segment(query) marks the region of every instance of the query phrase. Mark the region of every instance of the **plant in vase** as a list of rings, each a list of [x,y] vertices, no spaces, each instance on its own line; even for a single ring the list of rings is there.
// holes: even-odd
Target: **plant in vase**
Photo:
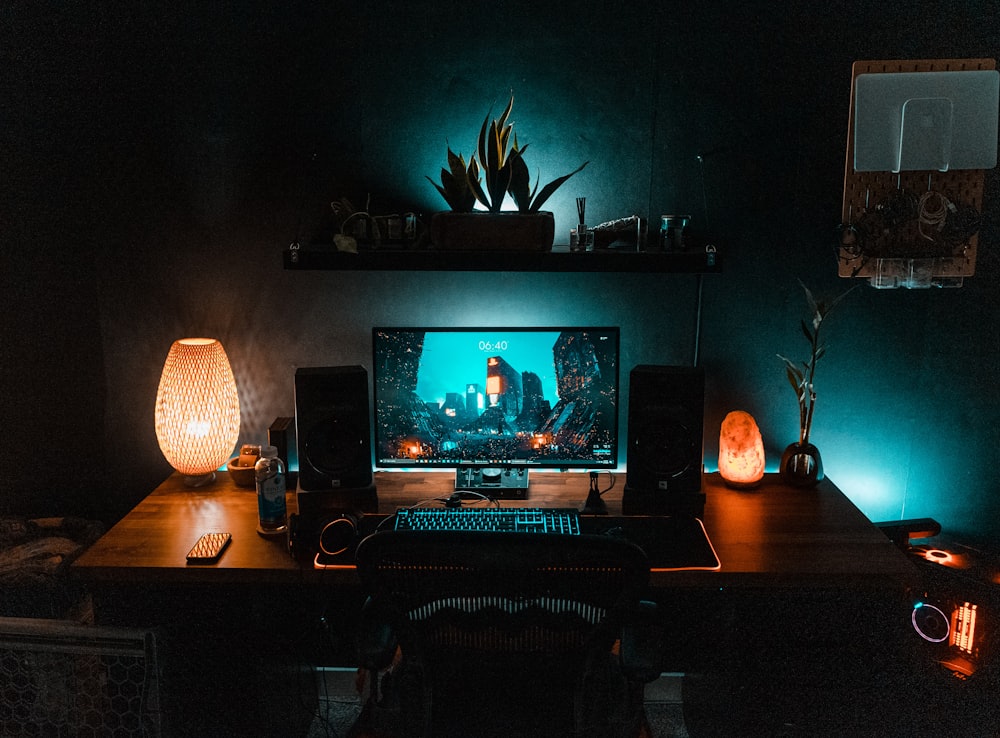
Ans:
[[[586,166],[586,162],[573,171],[550,182],[539,190],[539,179],[532,188],[528,167],[523,156],[529,144],[519,145],[509,119],[514,100],[512,96],[500,117],[491,121],[489,112],[481,127],[475,152],[467,162],[462,154],[454,152],[449,145],[447,152],[448,167],[441,170],[440,184],[427,177],[449,205],[451,211],[434,214],[431,225],[432,239],[440,248],[455,248],[541,250],[551,248],[554,232],[554,219],[551,212],[540,210],[542,206],[563,183]],[[517,206],[517,211],[502,211],[507,193]],[[486,213],[474,210],[477,202],[485,208]]]
[[[805,293],[812,320],[801,320],[801,329],[810,346],[809,360],[798,363],[779,354],[785,365],[787,379],[796,394],[799,408],[799,440],[784,449],[779,468],[780,475],[785,482],[797,486],[811,486],[822,480],[824,476],[821,456],[817,447],[810,442],[810,437],[817,395],[815,387],[816,367],[827,349],[820,339],[821,328],[832,311],[854,287],[849,289],[829,302],[816,300],[810,289],[800,281]]]

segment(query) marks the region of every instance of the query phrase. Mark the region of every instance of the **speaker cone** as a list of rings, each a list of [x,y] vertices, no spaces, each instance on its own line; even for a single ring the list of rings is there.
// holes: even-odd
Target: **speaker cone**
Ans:
[[[331,418],[318,423],[309,430],[304,443],[306,460],[317,470],[333,477],[338,477],[348,470],[353,469],[356,464],[359,451],[363,450],[363,440],[353,432],[336,418]]]

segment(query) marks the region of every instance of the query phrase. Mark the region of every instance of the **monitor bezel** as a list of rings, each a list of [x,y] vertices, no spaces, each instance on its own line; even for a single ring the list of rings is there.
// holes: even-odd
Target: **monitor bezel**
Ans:
[[[372,371],[372,422],[373,460],[375,469],[395,471],[412,470],[483,469],[495,468],[545,471],[560,470],[586,470],[607,471],[617,469],[621,442],[620,434],[621,428],[620,419],[622,398],[621,373],[621,330],[620,326],[598,325],[549,325],[530,326],[490,325],[451,326],[439,325],[385,325],[373,326],[371,334]],[[572,333],[576,332],[603,333],[613,336],[615,361],[614,374],[615,396],[614,400],[613,427],[614,449],[606,462],[590,459],[561,459],[556,462],[541,462],[516,459],[483,461],[470,459],[459,462],[450,460],[428,461],[416,464],[403,461],[386,463],[380,456],[379,393],[378,361],[376,341],[377,333],[384,332],[416,332],[471,333],[476,332],[547,333]]]

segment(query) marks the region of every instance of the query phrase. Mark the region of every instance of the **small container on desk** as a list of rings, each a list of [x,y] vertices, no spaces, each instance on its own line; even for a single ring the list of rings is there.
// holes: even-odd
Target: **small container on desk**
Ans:
[[[593,251],[594,247],[594,231],[588,228],[587,224],[579,224],[577,227],[570,230],[570,251]]]
[[[661,215],[660,238],[660,249],[665,252],[670,253],[685,252],[686,246],[684,239],[684,231],[691,219],[691,215]]]
[[[285,465],[279,457],[276,446],[268,445],[261,448],[261,455],[255,466],[255,474],[258,503],[258,533],[265,536],[285,535],[287,528]]]

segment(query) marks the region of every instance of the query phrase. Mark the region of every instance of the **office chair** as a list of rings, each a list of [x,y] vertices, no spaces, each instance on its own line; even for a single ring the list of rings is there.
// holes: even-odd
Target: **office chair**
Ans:
[[[518,533],[382,531],[363,539],[357,550],[357,569],[367,598],[359,627],[362,665],[373,673],[389,676],[374,682],[369,702],[396,703],[397,731],[406,736],[594,736],[639,735],[643,723],[643,684],[657,677],[660,637],[652,604],[640,601],[650,573],[645,552],[623,539],[604,535],[571,536]]]

